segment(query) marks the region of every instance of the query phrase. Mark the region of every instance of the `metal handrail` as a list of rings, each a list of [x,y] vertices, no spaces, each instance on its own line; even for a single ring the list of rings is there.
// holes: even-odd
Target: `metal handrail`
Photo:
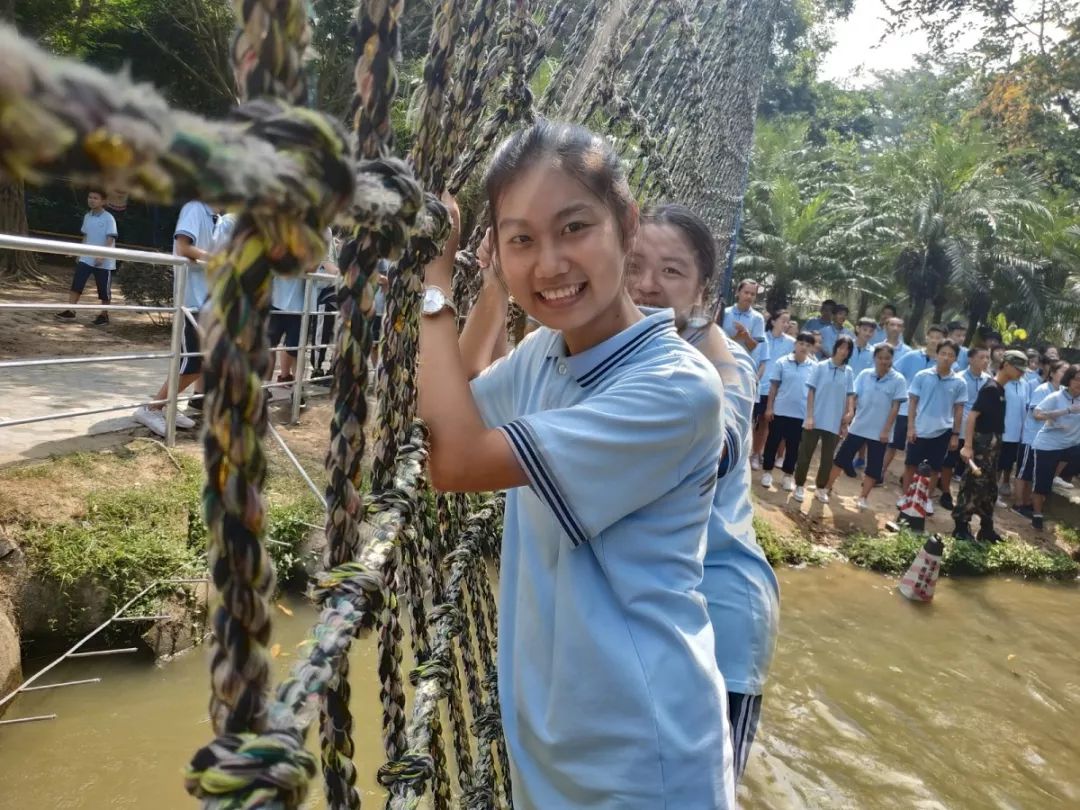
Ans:
[[[165,445],[175,445],[177,405],[201,395],[178,395],[179,371],[182,359],[202,354],[180,351],[185,320],[198,327],[195,313],[183,305],[187,283],[188,268],[197,263],[176,254],[102,246],[0,233],[0,248],[72,256],[83,256],[174,267],[172,306],[150,306],[107,304],[18,303],[0,302],[0,311],[121,311],[155,313],[171,313],[173,317],[169,351],[96,356],[86,356],[0,361],[0,369],[169,359],[167,399],[87,409],[0,421],[0,428],[129,410],[146,405],[164,405],[166,424]],[[294,425],[299,419],[305,385],[330,379],[326,376],[303,380],[307,370],[307,351],[332,348],[332,343],[309,344],[310,316],[337,318],[337,313],[312,313],[313,289],[317,281],[337,281],[340,276],[320,272],[304,273],[304,305],[302,310],[275,310],[275,314],[301,316],[301,336],[299,346],[272,347],[272,353],[297,351],[296,381],[288,383],[264,383],[263,389],[293,386],[289,423]]]

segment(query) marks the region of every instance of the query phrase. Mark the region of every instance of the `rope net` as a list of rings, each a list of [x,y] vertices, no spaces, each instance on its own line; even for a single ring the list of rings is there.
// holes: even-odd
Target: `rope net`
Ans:
[[[206,337],[205,517],[210,531],[208,559],[213,582],[210,715],[216,737],[193,756],[186,773],[186,789],[208,807],[299,807],[320,767],[327,805],[335,810],[359,808],[348,655],[353,639],[376,634],[385,762],[363,764],[387,790],[386,806],[411,809],[428,792],[435,809],[512,807],[509,760],[501,732],[495,661],[497,615],[488,564],[497,564],[502,510],[500,497],[433,496],[425,480],[426,432],[414,415],[421,268],[439,252],[450,226],[439,194],[463,190],[499,138],[539,114],[581,121],[614,139],[642,201],[669,194],[715,216],[705,179],[728,145],[699,138],[711,113],[704,103],[720,65],[726,4],[704,0],[437,0],[418,99],[417,123],[409,155],[395,157],[390,112],[398,93],[399,30],[404,0],[361,0],[348,32],[357,58],[350,131],[310,108],[302,59],[310,37],[304,0],[235,0],[238,27],[232,47],[240,103],[225,122],[173,111],[152,88],[46,55],[8,28],[0,28],[0,172],[35,183],[52,174],[124,188],[150,202],[198,199],[239,212],[233,239],[209,263],[212,299],[201,318]],[[317,265],[327,251],[323,235],[332,223],[348,229],[342,254],[327,472],[325,570],[316,577],[311,594],[322,613],[288,678],[271,689],[268,665],[274,573],[265,545],[266,408],[259,385],[270,363],[266,333],[272,274],[294,275]],[[369,495],[364,493],[364,460],[371,408],[365,395],[377,262],[392,261],[382,365],[377,376]],[[487,221],[482,211],[459,258],[455,292],[464,308],[479,286],[474,253]],[[416,665],[407,676],[414,689],[407,701],[402,664],[406,626]],[[305,749],[306,734],[318,719],[320,762]]]

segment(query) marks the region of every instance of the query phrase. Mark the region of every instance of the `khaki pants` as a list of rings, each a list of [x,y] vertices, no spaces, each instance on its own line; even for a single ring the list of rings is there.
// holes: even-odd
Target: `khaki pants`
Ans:
[[[807,477],[812,456],[820,440],[821,446],[821,453],[816,478],[816,484],[819,489],[824,489],[827,484],[838,440],[838,434],[816,428],[809,431],[803,430],[799,446],[798,459],[794,475],[796,486],[804,486]]]

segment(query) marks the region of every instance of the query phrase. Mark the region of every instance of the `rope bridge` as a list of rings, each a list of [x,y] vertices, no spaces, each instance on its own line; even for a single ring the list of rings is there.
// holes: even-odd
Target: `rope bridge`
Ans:
[[[439,194],[463,190],[498,138],[538,114],[577,119],[610,135],[632,167],[631,180],[642,199],[670,193],[708,214],[707,163],[718,151],[700,138],[714,55],[723,51],[713,21],[726,4],[693,0],[630,0],[590,76],[579,75],[612,6],[603,0],[435,0],[412,148],[404,158],[395,157],[390,111],[398,92],[399,30],[404,0],[361,0],[348,33],[357,55],[350,130],[304,105],[309,93],[303,65],[310,34],[304,0],[234,0],[239,25],[232,47],[240,103],[225,122],[173,111],[152,88],[47,55],[0,27],[0,172],[32,182],[60,173],[81,182],[105,182],[153,203],[196,198],[239,212],[234,236],[207,268],[213,295],[201,318],[206,337],[205,518],[210,531],[208,558],[214,587],[210,714],[216,738],[194,755],[186,773],[186,789],[210,808],[298,807],[321,765],[326,802],[334,810],[359,808],[348,656],[354,638],[376,634],[385,762],[376,772],[389,808],[413,808],[428,790],[435,809],[511,807],[509,760],[501,732],[495,669],[496,614],[487,565],[499,555],[502,499],[433,495],[425,480],[426,430],[415,418],[419,302],[423,266],[438,254],[450,228]],[[330,441],[327,456],[326,570],[316,577],[312,593],[321,615],[288,678],[271,690],[269,660],[274,573],[264,545],[267,413],[259,385],[270,364],[266,333],[272,275],[294,275],[316,265],[326,253],[325,230],[334,223],[347,228],[349,238],[342,252]],[[395,263],[387,299],[383,361],[378,373],[368,496],[363,490],[369,407],[365,394],[377,262],[385,258]],[[473,252],[487,221],[480,211],[468,250],[460,252],[455,290],[466,303],[479,284]],[[416,666],[408,675],[414,691],[408,706],[401,663],[405,624]],[[306,734],[318,718],[321,764],[305,747]],[[566,105],[571,84],[584,78],[584,91]],[[538,102],[532,92],[541,75],[546,84]]]

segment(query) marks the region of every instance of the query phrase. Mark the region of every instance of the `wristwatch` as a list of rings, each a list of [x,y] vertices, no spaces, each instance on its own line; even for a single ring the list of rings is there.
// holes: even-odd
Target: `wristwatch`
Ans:
[[[434,286],[428,286],[424,288],[421,311],[422,315],[426,317],[433,317],[448,309],[456,318],[457,314],[457,309],[452,300],[441,288]]]

